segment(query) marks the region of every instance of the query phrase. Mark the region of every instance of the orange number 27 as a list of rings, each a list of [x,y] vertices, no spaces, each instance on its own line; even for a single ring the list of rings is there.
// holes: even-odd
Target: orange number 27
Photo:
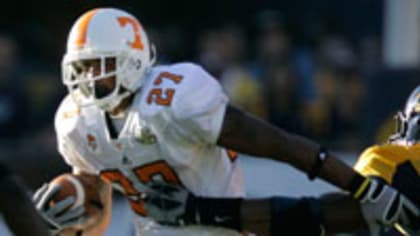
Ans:
[[[149,93],[147,99],[147,103],[150,104],[154,103],[158,105],[166,106],[170,106],[174,95],[175,93],[175,89],[171,88],[165,88],[167,89],[159,88],[154,88],[149,91]],[[165,79],[169,80],[176,84],[178,84],[182,81],[183,77],[179,75],[174,74],[167,72],[161,72],[156,78],[153,83],[153,85],[157,86],[162,84],[164,78]]]

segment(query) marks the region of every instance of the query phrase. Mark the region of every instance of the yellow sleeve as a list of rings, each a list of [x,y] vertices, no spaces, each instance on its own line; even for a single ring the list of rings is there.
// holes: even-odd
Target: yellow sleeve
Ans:
[[[354,167],[354,169],[360,173],[365,176],[377,176],[382,178],[390,184],[392,181],[393,176],[397,165],[400,160],[399,156],[401,156],[397,150],[389,147],[379,146],[372,146],[364,151],[360,156]]]

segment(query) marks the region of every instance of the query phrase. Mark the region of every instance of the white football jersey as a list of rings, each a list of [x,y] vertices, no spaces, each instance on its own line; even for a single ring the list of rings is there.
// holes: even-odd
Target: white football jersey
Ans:
[[[145,234],[170,235],[220,235],[221,231],[231,235],[232,231],[213,227],[213,231],[206,227],[189,227],[177,229],[160,226],[143,217],[147,215],[139,198],[139,193],[145,190],[145,184],[154,180],[164,181],[185,186],[196,195],[226,197],[244,197],[245,193],[241,166],[234,153],[216,145],[223,121],[228,99],[217,81],[199,66],[189,63],[182,63],[164,66],[156,66],[149,72],[141,89],[135,96],[118,133],[118,126],[101,110],[95,106],[78,108],[69,95],[64,99],[56,114],[55,125],[58,141],[58,148],[67,163],[77,170],[99,175],[103,178],[113,183],[114,188],[122,192],[128,197],[135,215],[138,230]]]

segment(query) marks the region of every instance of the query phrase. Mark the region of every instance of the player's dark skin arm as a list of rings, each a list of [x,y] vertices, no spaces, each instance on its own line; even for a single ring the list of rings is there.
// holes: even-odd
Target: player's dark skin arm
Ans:
[[[316,160],[316,157],[319,151],[319,145],[313,141],[298,135],[289,133],[262,120],[255,117],[232,106],[228,106],[226,112],[225,117],[220,136],[217,142],[218,145],[240,152],[252,155],[271,158],[279,161],[286,162],[299,169],[307,173],[311,170]],[[331,153],[323,165],[320,173],[320,177],[342,189],[349,190],[349,186],[354,177],[358,174],[350,167],[338,159]]]
[[[361,215],[359,208],[359,204],[347,195],[339,193],[324,194],[320,199],[322,216],[321,220],[326,232],[330,234],[349,232],[354,232],[361,229],[366,229],[367,227]],[[258,235],[270,235],[271,222],[270,219],[270,200],[266,199],[254,199],[256,200],[246,199],[241,203],[241,223],[244,231],[256,233]],[[292,224],[296,224],[298,228],[300,226],[305,227],[305,223],[300,221],[298,222],[289,222]]]
[[[320,199],[321,201],[321,206],[323,213],[323,218],[324,224],[326,231],[330,233],[349,232],[353,232],[359,229],[367,229],[367,226],[363,218],[362,214],[360,210],[360,204],[348,195],[341,193],[332,193],[323,195]]]

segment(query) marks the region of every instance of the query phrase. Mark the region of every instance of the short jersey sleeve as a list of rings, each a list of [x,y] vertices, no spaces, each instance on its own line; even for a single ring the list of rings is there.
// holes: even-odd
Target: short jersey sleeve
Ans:
[[[373,146],[365,150],[360,156],[354,167],[358,172],[366,176],[378,176],[384,179],[389,183],[391,183],[394,174],[397,166],[402,160],[407,159],[403,148],[393,145],[381,145],[379,146]]]
[[[74,147],[75,144],[72,143],[71,135],[77,135],[76,128],[78,122],[80,117],[80,110],[68,95],[62,102],[59,107],[55,115],[55,129],[57,141],[57,147],[58,151],[61,155],[67,164],[71,166],[74,171],[78,171],[82,170],[87,172],[91,171],[91,167],[87,163],[83,162],[83,158],[81,156]]]
[[[81,162],[78,161],[81,160],[79,153],[73,148],[72,147],[71,143],[62,136],[57,136],[57,141],[58,151],[61,155],[67,164],[72,167],[74,173],[75,172],[79,172],[88,168]]]
[[[169,68],[171,72],[181,76],[181,81],[176,85],[174,98],[166,113],[168,121],[167,123],[166,132],[173,136],[180,138],[192,143],[197,143],[205,144],[209,143],[214,144],[218,139],[222,126],[228,99],[221,86],[218,81],[202,68],[200,66],[190,63],[175,64]]]

